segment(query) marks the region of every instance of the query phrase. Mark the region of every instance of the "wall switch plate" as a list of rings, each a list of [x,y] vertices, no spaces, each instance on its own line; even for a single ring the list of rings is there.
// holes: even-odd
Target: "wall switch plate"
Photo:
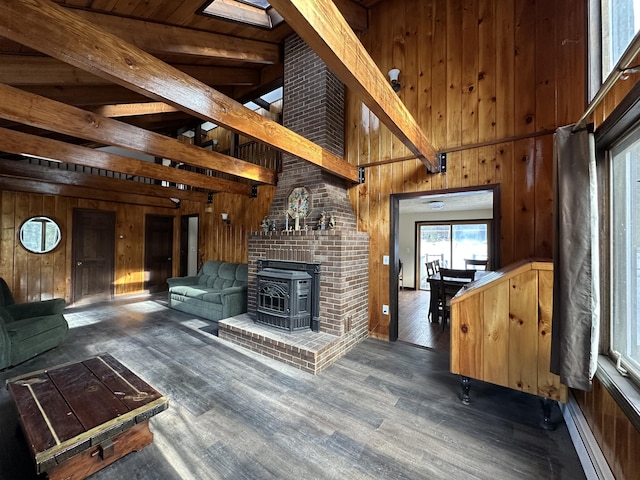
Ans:
[[[387,255],[383,255],[383,265],[389,265],[389,256]]]
[[[384,315],[388,315],[389,313],[389,306],[385,304],[383,304],[382,308],[382,312]]]

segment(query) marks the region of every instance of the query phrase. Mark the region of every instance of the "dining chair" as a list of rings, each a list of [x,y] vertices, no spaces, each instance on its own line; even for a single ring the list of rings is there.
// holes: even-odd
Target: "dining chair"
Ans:
[[[400,290],[403,290],[403,264],[401,260],[399,260],[398,281]]]
[[[434,275],[435,273],[433,262],[426,262],[427,276],[430,277]]]
[[[450,317],[450,300],[468,283],[474,281],[476,270],[447,269],[443,268],[440,271],[440,286],[439,300],[442,312],[442,330],[444,331],[447,321]]]
[[[470,269],[470,267],[476,270],[480,268],[477,267],[483,267],[484,271],[488,269],[488,259],[483,260],[477,259],[465,259],[465,269]]]
[[[438,259],[434,260],[432,262],[434,266],[434,270],[436,274],[437,273],[440,271],[440,260]]]

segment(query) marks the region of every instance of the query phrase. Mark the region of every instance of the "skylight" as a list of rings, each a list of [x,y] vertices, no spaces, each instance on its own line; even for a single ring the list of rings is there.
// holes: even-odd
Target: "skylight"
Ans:
[[[262,28],[271,29],[281,23],[283,19],[270,5],[266,0],[214,0],[202,9],[202,13],[218,18],[241,23]]]
[[[271,91],[266,94],[262,95],[260,98],[266,102],[271,104],[272,103],[278,100],[281,100],[283,95],[283,89],[284,88],[280,87],[273,90]]]

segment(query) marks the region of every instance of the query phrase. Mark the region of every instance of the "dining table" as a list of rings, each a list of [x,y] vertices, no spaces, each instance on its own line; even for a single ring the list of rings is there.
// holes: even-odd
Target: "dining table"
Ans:
[[[429,315],[431,322],[438,321],[439,315],[439,303],[441,275],[439,271],[427,278],[430,288],[430,300]],[[450,283],[458,283],[461,288],[470,283],[467,279],[456,279],[452,277],[446,279]],[[474,281],[475,281],[492,272],[485,270],[475,270],[475,277]]]

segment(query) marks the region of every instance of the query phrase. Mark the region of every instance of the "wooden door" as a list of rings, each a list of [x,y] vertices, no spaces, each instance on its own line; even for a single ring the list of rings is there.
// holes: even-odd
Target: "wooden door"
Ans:
[[[113,294],[115,234],[115,213],[107,211],[82,209],[73,209],[73,224],[72,245],[73,257],[72,280],[73,304],[110,300]]]
[[[150,293],[154,293],[168,290],[167,279],[172,276],[173,234],[173,216],[167,216],[155,215],[147,214],[145,220],[145,270],[146,274],[145,283],[145,289]]]

